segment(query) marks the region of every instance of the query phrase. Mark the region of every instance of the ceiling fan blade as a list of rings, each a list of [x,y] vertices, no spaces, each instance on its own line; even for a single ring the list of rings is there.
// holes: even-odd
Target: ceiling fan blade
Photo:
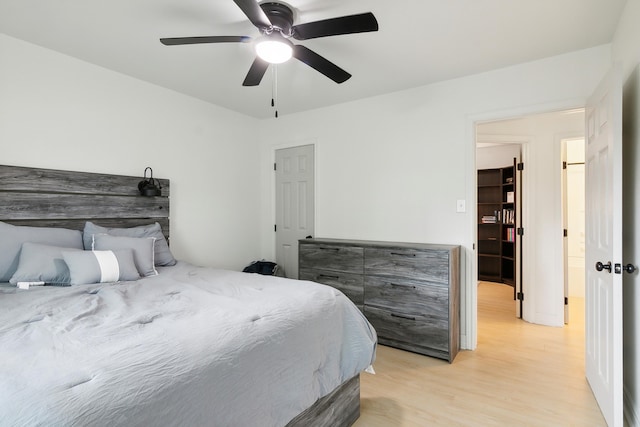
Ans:
[[[350,78],[352,75],[347,72],[318,54],[302,45],[295,45],[293,48],[293,57],[308,65],[337,83],[342,83]]]
[[[370,12],[366,13],[347,16],[312,22],[298,25],[292,27],[293,33],[293,37],[298,40],[306,40],[316,38],[329,36],[367,32],[378,31],[378,23],[374,15]]]
[[[268,28],[272,26],[272,24],[267,16],[256,0],[233,0],[236,4],[253,24],[255,26],[259,28]]]
[[[165,45],[186,45],[191,44],[214,43],[221,43],[234,42],[247,43],[251,41],[251,37],[245,36],[204,36],[202,37],[188,37],[166,38],[161,38],[160,42]]]
[[[256,57],[249,70],[242,85],[245,86],[255,86],[259,85],[267,69],[268,69],[269,63],[265,61],[258,57]]]

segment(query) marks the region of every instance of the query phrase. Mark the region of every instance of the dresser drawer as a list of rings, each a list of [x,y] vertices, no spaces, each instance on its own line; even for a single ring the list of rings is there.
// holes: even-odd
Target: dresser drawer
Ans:
[[[438,357],[445,357],[449,351],[449,341],[448,320],[427,315],[408,315],[390,310],[364,305],[364,314],[376,330],[381,343]]]
[[[364,269],[364,249],[360,247],[353,247],[336,245],[320,244],[305,244],[301,243],[299,246],[299,269],[310,268],[319,268],[326,270],[362,274]]]
[[[366,304],[395,311],[400,313],[420,315],[424,314],[444,320],[448,319],[449,295],[448,285],[403,279],[388,278],[368,275],[365,280],[365,300]]]
[[[365,274],[392,277],[401,277],[445,284],[449,284],[449,255],[448,251],[440,250],[421,250],[402,248],[365,248],[364,260],[364,266]]]
[[[317,269],[303,269],[299,269],[299,279],[313,281],[334,287],[342,292],[361,309],[364,302],[363,276],[359,274],[336,272]]]

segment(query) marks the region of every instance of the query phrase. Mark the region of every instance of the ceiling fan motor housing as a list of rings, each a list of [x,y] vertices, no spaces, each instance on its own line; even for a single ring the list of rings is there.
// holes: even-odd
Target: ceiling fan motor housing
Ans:
[[[272,24],[273,28],[279,30],[284,36],[288,37],[292,35],[292,30],[294,15],[291,8],[281,3],[273,2],[267,2],[265,3],[261,3],[260,6],[269,19]]]

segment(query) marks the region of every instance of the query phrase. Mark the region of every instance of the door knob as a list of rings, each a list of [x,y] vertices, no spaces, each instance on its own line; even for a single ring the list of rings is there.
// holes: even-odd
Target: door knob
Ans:
[[[616,263],[614,266],[614,272],[617,274],[622,274],[623,270],[630,274],[634,273],[637,269],[634,265],[630,264],[630,263],[624,266],[623,267],[620,263]],[[596,268],[598,268],[597,265]]]
[[[611,272],[612,266],[610,261],[606,264],[601,263],[603,262],[598,261],[595,266],[596,270],[598,271],[607,270],[610,274]]]

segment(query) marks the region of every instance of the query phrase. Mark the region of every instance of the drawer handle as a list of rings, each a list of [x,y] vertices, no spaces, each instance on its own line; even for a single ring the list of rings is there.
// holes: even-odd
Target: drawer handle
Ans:
[[[408,316],[400,315],[393,313],[391,313],[391,316],[394,317],[409,320],[415,321],[416,319],[416,318],[412,316]]]
[[[389,283],[390,286],[394,287],[407,288],[416,289],[416,286],[412,285],[401,284],[393,283]]]
[[[415,257],[417,255],[414,253],[401,253],[391,252],[390,254],[393,256],[411,257]]]
[[[329,251],[336,251],[336,252],[340,250],[339,248],[320,247],[319,248],[320,250]]]
[[[318,275],[318,278],[333,279],[337,280],[341,277],[338,276],[322,274]]]

